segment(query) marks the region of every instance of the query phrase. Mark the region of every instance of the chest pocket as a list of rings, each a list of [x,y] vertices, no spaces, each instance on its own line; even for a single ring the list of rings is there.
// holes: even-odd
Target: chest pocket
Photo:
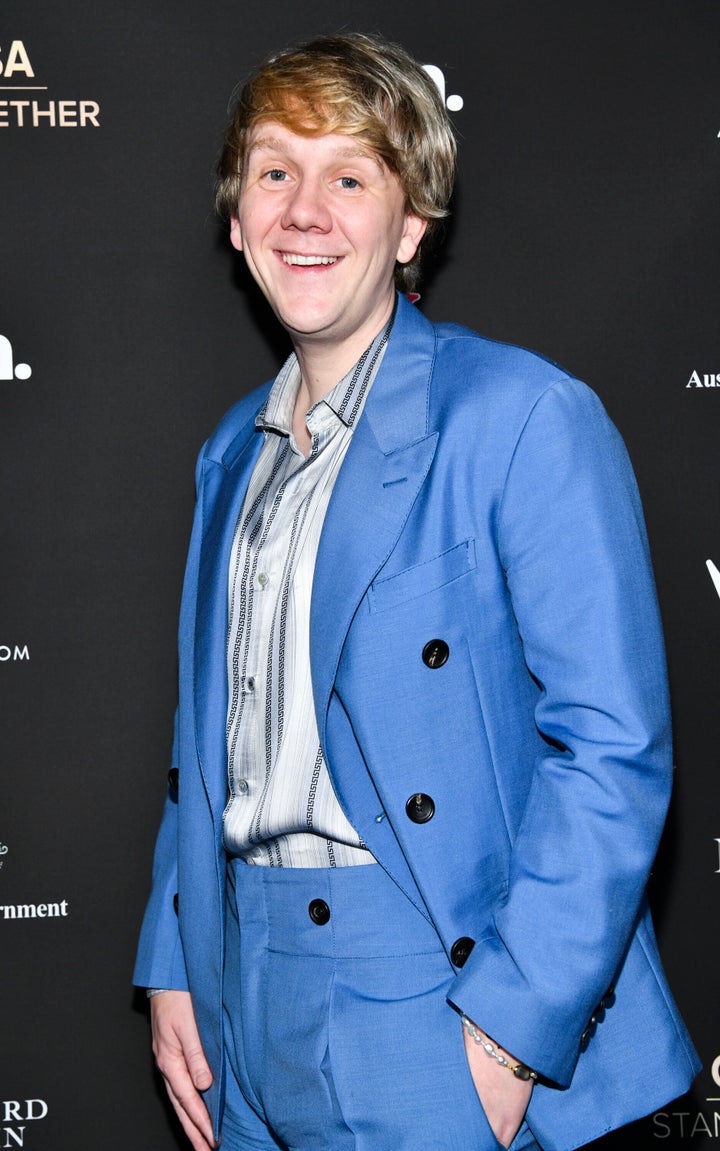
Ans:
[[[392,608],[429,593],[448,584],[476,568],[475,539],[468,539],[435,557],[393,575],[379,578],[370,587],[368,596],[371,613],[375,613]]]

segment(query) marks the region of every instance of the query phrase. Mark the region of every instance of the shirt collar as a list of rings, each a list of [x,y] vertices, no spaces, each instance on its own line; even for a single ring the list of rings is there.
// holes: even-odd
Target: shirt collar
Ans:
[[[327,395],[310,409],[310,412],[321,403],[327,405],[348,428],[353,428],[362,410],[368,392],[376,375],[392,329],[397,308],[397,297],[396,304],[387,323],[349,371]],[[293,352],[284,364],[274,382],[267,399],[256,418],[256,427],[265,431],[272,431],[288,437],[291,432],[294,407],[301,376],[297,358]]]

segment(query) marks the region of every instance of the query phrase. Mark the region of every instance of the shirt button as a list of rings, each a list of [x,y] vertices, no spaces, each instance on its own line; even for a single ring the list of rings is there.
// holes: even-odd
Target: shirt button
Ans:
[[[255,689],[255,680],[253,676],[250,676],[245,678],[245,687],[248,692],[253,692]]]
[[[237,786],[238,793],[241,795],[247,795],[249,791],[249,785],[247,780],[243,778],[238,781]]]
[[[265,588],[269,581],[269,577],[267,573],[262,572],[258,574],[257,581],[261,588]]]

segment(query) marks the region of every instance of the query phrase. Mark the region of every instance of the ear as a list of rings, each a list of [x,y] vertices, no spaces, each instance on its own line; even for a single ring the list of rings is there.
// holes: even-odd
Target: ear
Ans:
[[[230,233],[231,244],[239,251],[243,251],[243,245],[242,234],[239,220],[237,216],[231,216]]]
[[[404,226],[396,258],[398,263],[407,264],[412,260],[424,235],[427,228],[427,220],[413,214],[406,214]]]

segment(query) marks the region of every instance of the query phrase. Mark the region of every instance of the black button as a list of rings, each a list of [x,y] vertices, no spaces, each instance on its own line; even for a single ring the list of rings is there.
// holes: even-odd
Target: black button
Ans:
[[[590,1040],[595,1033],[597,1029],[598,1024],[603,1022],[607,1010],[611,1008],[615,1002],[615,987],[612,983],[601,1000],[593,1012],[586,1028],[581,1037],[580,1045],[581,1050],[585,1050]]]
[[[426,666],[432,669],[436,669],[442,667],[446,662],[449,656],[449,646],[443,639],[433,639],[424,646],[422,653],[422,659]]]
[[[169,785],[174,791],[178,791],[179,775],[179,769],[174,767],[169,770],[168,775],[168,781]]]
[[[597,1030],[597,1021],[594,1015],[592,1016],[581,1037],[580,1046],[583,1051],[587,1048],[590,1040]]]
[[[475,941],[469,937],[461,937],[455,941],[451,948],[450,957],[453,964],[457,967],[463,967],[475,945]]]
[[[176,915],[178,915],[179,905],[179,898],[178,893],[175,893],[173,897],[173,907]]]
[[[429,821],[433,817],[435,810],[435,805],[433,800],[430,796],[423,793],[416,793],[408,799],[405,810],[408,817],[411,821],[417,824],[423,824]]]
[[[309,905],[308,910],[311,920],[316,924],[321,926],[326,924],[330,918],[330,910],[326,902],[320,899],[313,899]]]

